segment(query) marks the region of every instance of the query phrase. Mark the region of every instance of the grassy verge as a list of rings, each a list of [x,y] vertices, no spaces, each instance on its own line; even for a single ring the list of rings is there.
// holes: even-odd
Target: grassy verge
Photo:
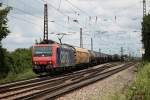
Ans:
[[[34,74],[34,71],[33,73],[31,69],[28,69],[22,72],[23,73],[15,74],[11,72],[8,74],[6,78],[2,79],[0,79],[0,84],[4,83],[9,82],[20,80],[33,78],[37,76],[38,75]]]
[[[138,100],[150,100],[150,63],[141,63],[139,67],[138,65],[138,71],[137,76],[135,81],[131,87],[129,87],[127,94],[127,99]]]
[[[114,93],[110,95],[107,95],[105,98],[105,100],[150,100],[150,63],[144,63],[142,62],[137,68],[137,73],[136,78],[133,84],[124,90],[122,91],[117,91]]]

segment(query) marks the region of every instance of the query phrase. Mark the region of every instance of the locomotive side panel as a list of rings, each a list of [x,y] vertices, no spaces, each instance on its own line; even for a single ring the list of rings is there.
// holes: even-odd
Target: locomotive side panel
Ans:
[[[59,67],[63,67],[74,66],[75,64],[74,55],[74,51],[72,49],[68,48],[61,48],[60,56],[61,60],[61,66]]]

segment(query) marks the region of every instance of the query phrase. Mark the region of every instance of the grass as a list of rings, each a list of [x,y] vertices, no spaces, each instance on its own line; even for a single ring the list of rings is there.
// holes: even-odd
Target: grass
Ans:
[[[8,74],[6,78],[2,79],[0,79],[0,84],[10,82],[16,81],[20,80],[33,78],[37,76],[32,70],[33,69],[28,69],[23,72],[18,74],[15,74],[11,72]]]
[[[150,63],[146,63],[146,64],[141,63],[138,67],[138,71],[135,82],[133,84],[131,87],[130,86],[127,93],[127,97],[128,99],[137,100],[150,100]]]
[[[138,67],[137,65],[137,72],[135,82],[134,80],[133,84],[123,91],[117,91],[114,93],[110,95],[105,96],[107,97],[104,96],[105,100],[150,100],[150,63],[145,62],[143,63],[142,61],[141,65],[140,63]]]

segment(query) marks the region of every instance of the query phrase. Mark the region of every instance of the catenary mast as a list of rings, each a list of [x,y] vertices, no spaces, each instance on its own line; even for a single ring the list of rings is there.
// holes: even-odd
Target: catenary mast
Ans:
[[[43,40],[48,40],[48,7],[47,2],[44,2],[44,35]]]
[[[146,17],[146,0],[143,0],[143,19],[144,17],[145,15]]]

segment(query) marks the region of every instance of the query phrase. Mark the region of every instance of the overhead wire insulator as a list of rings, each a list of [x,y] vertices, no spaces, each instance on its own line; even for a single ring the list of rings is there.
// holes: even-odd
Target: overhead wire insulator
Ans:
[[[78,20],[76,19],[72,21],[78,23]]]
[[[67,19],[68,17],[68,24],[70,21],[70,17],[68,15]]]
[[[98,19],[98,17],[96,15],[95,23],[97,23]]]
[[[115,23],[117,19],[117,18],[115,15]]]
[[[89,16],[89,21],[91,21],[91,16]]]

